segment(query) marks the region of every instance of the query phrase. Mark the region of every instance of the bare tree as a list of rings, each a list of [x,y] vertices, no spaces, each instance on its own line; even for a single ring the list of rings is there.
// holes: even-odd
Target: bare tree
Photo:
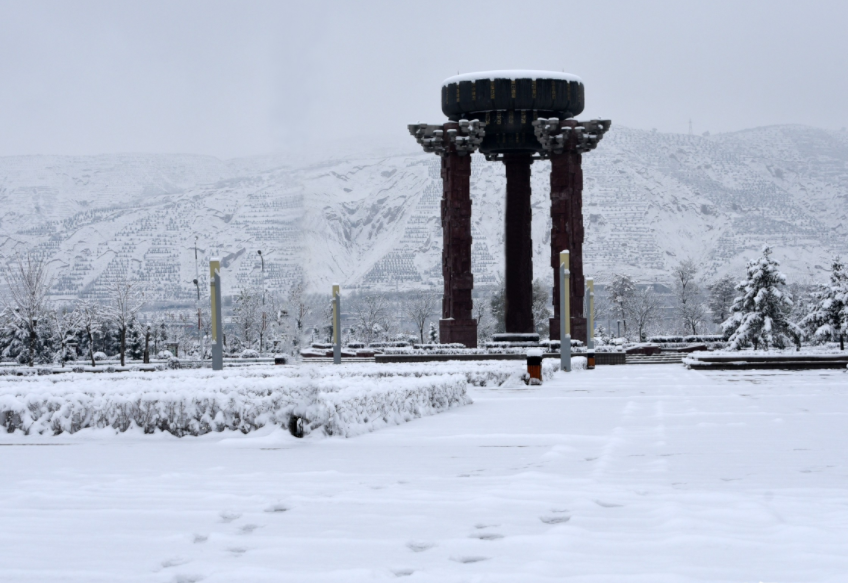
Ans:
[[[415,293],[407,297],[403,307],[405,313],[413,322],[418,330],[421,344],[424,344],[424,331],[427,323],[432,317],[436,310],[438,301],[435,295],[427,293]]]
[[[305,283],[301,277],[290,288],[288,296],[289,312],[294,321],[294,339],[293,337],[294,352],[298,352],[302,337],[306,318],[311,314],[311,307],[307,300],[305,293]]]
[[[5,312],[6,318],[19,333],[25,335],[28,348],[27,358],[29,366],[34,366],[39,321],[46,315],[48,307],[46,297],[52,282],[45,265],[41,258],[31,253],[27,253],[10,266],[5,273],[5,278],[9,289],[7,308]]]
[[[633,295],[629,303],[629,314],[637,330],[639,341],[644,341],[646,329],[656,321],[660,306],[660,302],[652,286],[648,285],[645,289],[637,292]]]
[[[79,314],[81,328],[85,333],[88,341],[90,357],[92,367],[96,367],[96,362],[94,356],[94,337],[95,331],[99,330],[103,321],[103,308],[98,304],[88,301],[83,300],[77,306],[77,310]]]
[[[495,332],[500,333],[505,332],[505,283],[499,275],[497,286],[489,299],[490,313],[494,319],[495,323]]]
[[[538,334],[543,335],[546,330],[549,330],[549,319],[552,315],[551,306],[552,306],[551,299],[548,292],[548,288],[540,279],[536,279],[532,285],[532,311],[535,329]]]
[[[243,288],[235,299],[233,310],[233,321],[240,339],[244,347],[251,348],[252,346],[254,335],[259,333],[261,325],[261,293],[256,293],[254,290]]]
[[[130,280],[129,271],[126,266],[119,277],[109,285],[110,304],[106,311],[107,319],[115,325],[119,330],[121,366],[125,366],[126,343],[128,327],[144,304],[144,295],[140,287],[140,281]]]
[[[473,316],[477,323],[477,327],[478,345],[481,346],[488,342],[491,338],[497,323],[491,312],[490,298],[474,302]]]
[[[636,294],[636,286],[634,281],[629,276],[625,275],[615,274],[610,285],[608,294],[610,303],[615,307],[614,312],[618,318],[620,318],[624,327],[624,334],[627,335],[627,320],[628,316],[631,312],[631,302],[633,302]]]
[[[697,282],[697,267],[692,259],[681,261],[672,271],[678,314],[683,327],[694,335],[698,335],[698,327],[702,324],[706,314],[703,306],[700,287]]]
[[[382,294],[374,293],[368,293],[357,298],[354,311],[356,320],[356,327],[358,328],[363,340],[366,344],[370,344],[385,328],[386,324],[386,299]]]

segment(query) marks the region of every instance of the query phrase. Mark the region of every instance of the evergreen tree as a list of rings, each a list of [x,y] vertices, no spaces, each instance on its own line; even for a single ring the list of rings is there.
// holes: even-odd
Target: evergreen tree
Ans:
[[[761,344],[766,351],[770,347],[782,348],[800,337],[800,329],[789,321],[787,316],[792,306],[792,299],[785,289],[785,276],[778,271],[779,262],[771,258],[772,249],[768,246],[764,246],[761,258],[748,262],[746,280],[737,285],[736,290],[742,294],[735,299],[731,309],[731,314],[722,326],[729,339],[731,349],[738,349],[752,343],[756,351]]]
[[[9,266],[4,275],[8,289],[8,302],[3,312],[4,334],[4,355],[17,357],[20,363],[28,363],[31,367],[37,360],[45,361],[44,348],[45,341],[50,335],[47,319],[48,309],[47,294],[52,282],[42,258],[31,253],[28,253]]]
[[[142,324],[140,324],[137,318],[133,318],[129,323],[127,335],[127,353],[131,360],[139,360],[143,358],[144,348],[144,330]]]
[[[709,308],[712,313],[712,319],[713,323],[720,326],[730,315],[732,306],[736,295],[737,280],[730,275],[726,275],[714,283],[709,288]]]
[[[73,346],[77,343],[77,335],[81,331],[82,321],[80,311],[71,306],[61,306],[51,311],[48,318],[54,350],[53,361],[58,362],[64,367],[66,362],[70,360],[76,360],[77,354]]]
[[[430,324],[428,335],[429,343],[432,344],[437,344],[439,341],[438,332],[433,321]]]
[[[840,350],[844,350],[844,338],[848,331],[848,274],[840,258],[837,257],[832,261],[830,283],[819,285],[819,289],[813,292],[813,302],[807,315],[802,321],[801,325],[812,339],[817,342],[834,341],[838,340],[840,344]]]

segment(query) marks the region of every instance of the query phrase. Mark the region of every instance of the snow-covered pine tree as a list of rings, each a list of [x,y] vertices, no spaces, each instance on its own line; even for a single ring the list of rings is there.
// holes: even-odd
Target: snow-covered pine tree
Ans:
[[[736,290],[742,294],[735,299],[731,309],[731,315],[721,324],[725,334],[729,336],[730,348],[737,350],[751,343],[756,351],[761,344],[766,351],[770,347],[783,348],[800,337],[801,331],[797,326],[789,321],[787,316],[792,306],[792,299],[785,289],[785,276],[778,271],[779,262],[771,258],[772,249],[765,245],[760,258],[747,262],[747,278],[736,286]]]
[[[12,356],[17,358],[19,362],[33,365],[37,360],[41,362],[47,360],[44,350],[50,336],[45,320],[49,310],[47,294],[52,284],[52,279],[48,273],[43,258],[32,253],[27,253],[8,266],[4,274],[8,290],[8,294],[2,320],[4,325],[4,356]]]
[[[809,312],[801,322],[802,327],[813,341],[818,342],[834,341],[838,340],[840,344],[840,350],[844,350],[844,338],[848,331],[848,274],[840,258],[836,257],[832,260],[830,282],[822,285],[812,294],[814,300]]]
[[[709,308],[712,313],[712,317],[713,323],[720,326],[730,315],[733,302],[735,298],[737,281],[733,276],[726,275],[721,278],[709,286]]]
[[[434,323],[431,321],[428,334],[429,344],[436,344],[439,342],[438,333]]]
[[[63,368],[68,360],[76,360],[77,354],[74,346],[77,342],[77,335],[82,329],[82,321],[80,312],[74,307],[66,305],[56,307],[49,312],[48,320],[53,342],[53,360],[60,363]]]

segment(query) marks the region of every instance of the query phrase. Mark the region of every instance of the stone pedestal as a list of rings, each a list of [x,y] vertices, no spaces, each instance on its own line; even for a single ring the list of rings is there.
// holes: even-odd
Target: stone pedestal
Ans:
[[[531,333],[535,332],[532,309],[532,287],[533,275],[531,225],[532,216],[531,201],[531,165],[533,161],[530,154],[507,154],[502,158],[506,169],[505,240],[505,295],[504,300],[506,333]]]
[[[442,268],[444,281],[444,291],[440,324],[440,343],[461,343],[470,348],[477,348],[477,324],[472,315],[472,301],[473,277],[471,270],[471,211],[472,205],[470,194],[471,156],[467,154],[461,155],[453,151],[448,151],[442,157],[443,197],[441,203],[441,215],[443,234]]]

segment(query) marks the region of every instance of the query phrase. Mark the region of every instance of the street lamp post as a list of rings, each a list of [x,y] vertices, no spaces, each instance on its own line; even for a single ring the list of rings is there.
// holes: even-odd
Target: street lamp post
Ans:
[[[264,266],[264,257],[261,250],[257,251],[261,261],[262,298],[262,318],[260,330],[260,344],[259,349],[261,355],[264,346],[264,334],[267,324],[267,319],[265,307],[265,289]]]

